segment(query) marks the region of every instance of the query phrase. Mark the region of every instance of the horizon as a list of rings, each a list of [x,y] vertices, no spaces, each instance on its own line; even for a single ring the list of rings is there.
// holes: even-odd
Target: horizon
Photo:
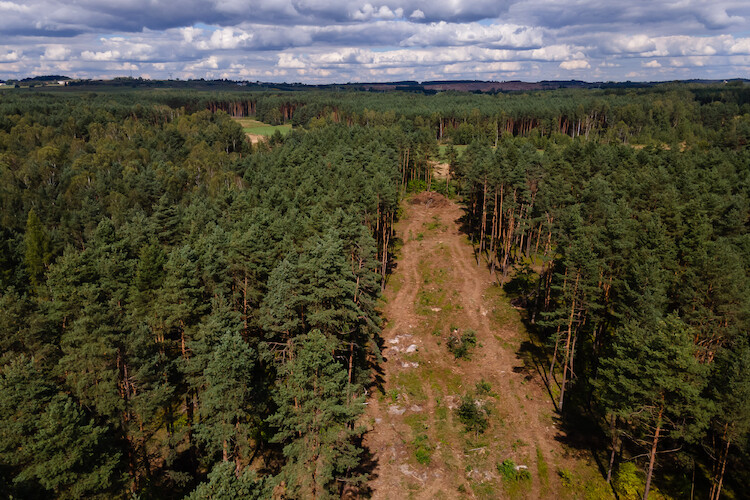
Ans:
[[[403,81],[471,80],[482,81],[528,81],[647,82],[702,79],[721,80],[750,76],[750,4],[737,0],[712,2],[667,0],[656,2],[640,0],[624,5],[603,5],[593,0],[546,0],[460,1],[389,0],[379,3],[360,0],[231,0],[206,2],[191,0],[178,5],[160,1],[124,0],[115,6],[100,0],[86,0],[70,6],[59,0],[1,0],[0,80],[10,80],[55,73],[81,79],[145,78],[154,80],[225,79],[234,81],[293,82],[314,85]]]

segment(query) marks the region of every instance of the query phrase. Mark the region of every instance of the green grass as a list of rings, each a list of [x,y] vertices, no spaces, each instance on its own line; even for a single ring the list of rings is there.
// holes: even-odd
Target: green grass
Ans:
[[[283,135],[287,135],[292,129],[291,124],[278,125],[278,126],[269,125],[259,121],[247,118],[240,118],[236,120],[242,125],[244,132],[256,135],[271,136],[278,130]]]
[[[446,160],[448,159],[445,156],[448,145],[446,144],[442,144],[440,145],[439,146],[439,151],[440,157]],[[460,157],[468,146],[466,145],[454,145],[454,149],[456,150],[458,156]]]

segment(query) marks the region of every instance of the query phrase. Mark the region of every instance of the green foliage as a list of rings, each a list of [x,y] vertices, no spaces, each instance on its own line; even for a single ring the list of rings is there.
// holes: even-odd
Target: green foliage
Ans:
[[[33,208],[29,211],[26,226],[26,230],[24,239],[25,243],[25,249],[24,260],[32,289],[38,290],[44,281],[44,273],[51,260],[50,241],[45,229],[40,220],[35,210]]]
[[[476,391],[477,395],[481,396],[490,395],[492,390],[491,384],[483,379],[476,383]]]
[[[622,500],[638,500],[641,496],[644,486],[643,484],[642,473],[633,462],[623,462],[618,466],[613,475],[612,482],[613,489]]]
[[[270,418],[270,423],[278,429],[271,441],[283,444],[286,461],[278,478],[288,495],[296,497],[336,497],[339,486],[337,479],[344,477],[359,463],[359,450],[352,440],[362,435],[363,429],[353,426],[363,410],[363,398],[354,396],[357,388],[349,385],[347,378],[347,371],[335,361],[332,354],[335,349],[335,341],[317,330],[299,337],[295,346],[292,361],[282,366],[282,377],[274,398],[279,410]],[[355,482],[365,480],[361,475],[350,479]]]
[[[557,472],[560,479],[562,485],[567,488],[572,488],[574,483],[574,478],[573,473],[569,469],[563,468],[559,468]]]
[[[506,459],[501,463],[497,464],[497,469],[504,482],[516,482],[531,481],[531,475],[527,468],[518,467],[516,463],[511,459]]]
[[[418,463],[425,465],[430,464],[432,455],[433,449],[429,441],[429,437],[425,434],[419,434],[414,438],[413,442],[415,457]]]
[[[475,394],[467,393],[462,397],[461,402],[456,411],[458,417],[460,421],[465,427],[467,432],[473,432],[476,436],[485,432],[489,426],[490,422],[490,416],[492,413],[492,407],[485,401],[475,398]]]
[[[470,329],[467,329],[459,335],[458,330],[452,330],[446,343],[449,351],[453,354],[456,359],[471,359],[471,354],[477,342],[476,336],[476,332]]]
[[[406,189],[407,193],[417,193],[422,192],[427,190],[427,184],[424,180],[420,179],[415,179],[408,181]]]
[[[270,497],[270,488],[267,480],[258,476],[255,471],[247,469],[237,474],[235,463],[231,462],[223,462],[216,465],[208,475],[208,481],[200,484],[196,489],[186,496],[184,500],[223,500],[236,499],[261,500]]]

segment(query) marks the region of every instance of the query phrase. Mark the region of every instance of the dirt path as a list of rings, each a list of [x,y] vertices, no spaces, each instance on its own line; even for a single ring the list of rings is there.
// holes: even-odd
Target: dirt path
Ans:
[[[404,243],[386,290],[384,349],[385,392],[373,394],[368,402],[367,421],[370,427],[365,443],[378,463],[370,483],[374,499],[431,498],[541,498],[575,497],[576,486],[598,478],[584,454],[571,453],[559,442],[553,406],[539,377],[529,372],[516,354],[528,339],[518,314],[484,267],[477,265],[472,246],[460,231],[458,221],[464,213],[458,205],[438,195],[422,194],[407,202],[405,215],[395,229]],[[476,392],[476,383],[482,380],[491,383],[491,394],[480,398],[494,408],[489,429],[483,434],[466,433],[455,412],[463,394]],[[456,360],[445,345],[452,330],[475,330],[478,343],[470,360]],[[531,479],[518,481],[503,479],[496,466],[507,458],[528,468]],[[562,486],[559,471],[574,471],[570,487]]]

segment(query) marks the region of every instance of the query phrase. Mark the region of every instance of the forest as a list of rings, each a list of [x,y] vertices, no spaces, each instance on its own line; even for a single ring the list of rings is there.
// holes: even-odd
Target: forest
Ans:
[[[660,491],[711,499],[743,497],[750,471],[750,86],[669,84],[641,89],[573,89],[498,95],[342,92],[59,91],[12,90],[0,95],[0,495],[13,498],[334,498],[346,491],[367,491],[362,418],[368,393],[377,392],[382,347],[381,293],[399,259],[394,229],[402,199],[419,190],[436,190],[461,200],[476,256],[522,311],[530,334],[544,346],[539,361],[554,407],[564,421],[592,426],[592,447],[607,455],[606,480],[631,463],[645,473],[644,499],[665,470],[690,471],[691,484],[660,484]],[[290,123],[293,131],[251,145],[236,118],[249,116],[271,125]],[[437,161],[451,165],[449,183],[433,178]]]

